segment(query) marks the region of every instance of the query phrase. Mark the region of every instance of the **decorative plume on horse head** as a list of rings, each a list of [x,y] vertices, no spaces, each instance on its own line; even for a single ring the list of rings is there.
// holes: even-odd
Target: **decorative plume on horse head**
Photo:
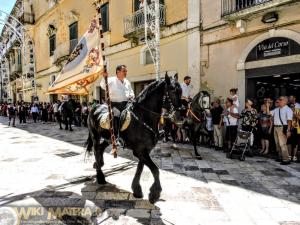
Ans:
[[[118,138],[122,139],[126,148],[132,150],[134,155],[139,160],[136,173],[133,180],[132,185],[133,195],[137,198],[142,198],[143,194],[141,186],[139,182],[144,165],[148,166],[154,178],[154,182],[150,189],[149,199],[152,204],[159,199],[162,188],[161,188],[159,176],[159,169],[152,160],[150,156],[150,151],[154,148],[158,141],[158,125],[161,115],[162,108],[166,109],[169,115],[173,115],[175,111],[181,107],[181,88],[179,84],[175,79],[171,78],[166,74],[164,79],[159,80],[152,83],[137,97],[131,101],[124,101],[132,98],[130,83],[125,80],[127,70],[125,66],[119,66],[116,70],[116,76],[108,80],[108,83],[112,101],[112,105],[122,113],[125,109],[126,116],[130,116],[130,122],[125,130],[121,129],[122,125],[119,118],[112,120],[119,123],[117,125],[113,124],[116,128],[115,132]],[[101,127],[101,114],[107,113],[102,105],[98,105],[90,111],[88,122],[89,136],[87,142],[87,152],[94,152],[96,161],[95,165],[97,173],[97,182],[100,184],[105,184],[106,180],[101,168],[104,164],[103,155],[104,151],[110,144],[110,130]],[[123,77],[123,82],[119,79]],[[171,118],[174,120],[177,118]]]

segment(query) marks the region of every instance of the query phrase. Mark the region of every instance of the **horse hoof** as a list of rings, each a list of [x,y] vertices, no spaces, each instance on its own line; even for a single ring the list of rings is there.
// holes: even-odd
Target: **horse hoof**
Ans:
[[[141,186],[134,186],[136,187],[132,187],[133,192],[133,196],[136,198],[143,198],[143,194]]]
[[[70,129],[70,131],[73,131],[73,129]]]
[[[106,180],[102,178],[98,178],[97,176],[97,182],[99,185],[103,185],[107,184]]]
[[[148,197],[150,203],[153,204],[154,204],[159,200],[160,196],[160,192],[150,192],[149,196]]]
[[[143,193],[142,192],[140,193],[133,193],[134,198],[142,199],[143,197]]]

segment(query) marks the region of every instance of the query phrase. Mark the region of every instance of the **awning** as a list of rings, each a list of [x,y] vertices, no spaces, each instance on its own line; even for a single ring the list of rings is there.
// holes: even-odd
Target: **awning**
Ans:
[[[48,90],[48,94],[75,94],[84,95],[88,94],[88,90],[89,86],[99,78],[103,71],[103,60],[100,45],[99,29],[98,28],[97,20],[96,18],[92,21],[88,30],[83,37],[79,42],[72,53],[71,53],[67,62],[60,73],[57,78]]]

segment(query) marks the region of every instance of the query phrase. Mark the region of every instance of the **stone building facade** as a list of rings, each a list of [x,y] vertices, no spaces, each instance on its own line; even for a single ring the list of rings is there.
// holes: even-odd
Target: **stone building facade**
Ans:
[[[52,101],[61,97],[47,94],[48,89],[61,70],[71,51],[87,29],[96,12],[93,0],[32,0],[29,4],[35,19],[29,31],[34,43],[35,55],[35,88],[26,90],[26,95],[21,97],[26,101],[31,101],[33,96],[38,96],[38,101]],[[107,59],[108,71],[110,75],[114,75],[116,66],[120,64],[128,65],[128,78],[132,83],[136,93],[140,92],[148,83],[155,79],[155,69],[149,53],[146,49],[143,29],[145,24],[140,19],[142,12],[139,6],[139,0],[104,0],[101,9],[104,25],[105,54]],[[175,1],[171,0],[161,0],[161,9],[161,77],[166,71],[171,75],[178,73],[181,82],[186,75],[192,76],[194,93],[200,90],[200,0],[192,0]],[[100,98],[99,80],[90,87],[89,96],[73,96],[84,101]]]
[[[207,0],[201,0],[201,76],[202,88],[210,89],[215,97],[223,96],[223,98],[229,95],[229,89],[234,88],[239,88],[239,94],[242,104],[246,98],[252,98],[261,101],[266,97],[270,97],[274,98],[280,95],[298,95],[298,100],[300,97],[300,53],[299,49],[300,45],[300,1],[284,0],[217,0],[213,1]]]

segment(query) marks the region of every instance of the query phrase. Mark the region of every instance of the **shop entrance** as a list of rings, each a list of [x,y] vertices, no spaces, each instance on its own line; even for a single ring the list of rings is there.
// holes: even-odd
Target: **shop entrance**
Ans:
[[[300,99],[300,64],[296,57],[300,54],[300,45],[294,40],[284,37],[272,37],[259,42],[249,53],[246,59],[246,67],[249,68],[245,70],[246,80],[246,88],[245,97],[257,101],[257,105],[262,105],[264,98],[268,98],[275,99],[281,96],[288,96],[295,95],[299,101]]]
[[[247,86],[247,90],[246,97],[252,99],[257,99],[258,103],[262,104],[264,98],[268,98],[275,99],[281,96],[288,96],[295,95],[299,101],[300,99],[300,74],[282,74],[284,75],[261,76],[248,78],[246,82]]]

